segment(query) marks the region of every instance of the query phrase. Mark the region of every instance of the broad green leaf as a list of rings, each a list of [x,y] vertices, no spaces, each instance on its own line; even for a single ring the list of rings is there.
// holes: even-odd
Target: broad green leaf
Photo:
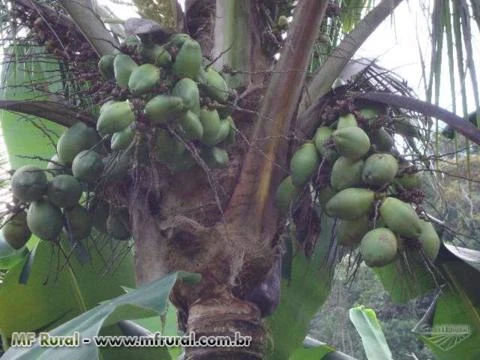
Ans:
[[[480,342],[480,328],[476,319],[472,318],[472,310],[478,320],[480,313],[480,307],[472,307],[470,303],[465,303],[465,299],[461,296],[453,291],[447,290],[438,297],[432,305],[426,315],[413,330],[420,338],[435,354],[437,360],[448,360],[452,359],[475,360],[480,358],[480,349],[478,345]]]
[[[379,322],[378,321],[375,313],[372,309],[368,309],[363,306],[351,308],[349,313],[350,319],[361,337],[365,352],[368,360],[388,360],[393,358],[389,348]]]
[[[445,244],[442,248],[438,262],[441,270],[459,293],[464,293],[465,295],[474,306],[480,307],[480,285],[478,278],[480,275],[480,252],[471,249]]]
[[[327,345],[322,345],[317,347],[311,348],[304,348],[296,350],[290,358],[290,360],[318,360],[322,359],[322,360],[326,358],[326,355],[334,351],[335,350]]]
[[[156,332],[160,331],[163,335],[172,336],[178,335],[177,320],[177,311],[175,307],[169,302],[167,312],[165,316],[159,318],[159,316],[135,320],[135,324],[136,323],[152,332]],[[174,347],[168,349],[171,356],[175,359],[182,353],[182,348],[172,348]]]
[[[335,349],[328,345],[312,338],[307,336],[304,341],[302,348],[297,349],[289,359],[290,360],[355,360],[355,359],[341,352],[335,351]]]
[[[24,259],[28,253],[28,249],[24,248],[17,250],[13,249],[5,240],[1,231],[0,232],[0,269],[9,269]]]
[[[10,166],[15,169],[26,164],[46,166],[46,162],[39,159],[49,159],[55,151],[53,142],[63,130],[63,127],[49,121],[31,116],[24,116],[6,111],[0,111],[0,117],[4,141],[9,155]],[[4,66],[2,82],[5,86],[0,95],[0,100],[47,100],[46,91],[56,92],[61,83],[58,61],[47,57],[42,57],[41,62],[36,56],[34,48],[27,48],[23,46],[18,46],[8,51],[14,51],[15,57],[10,56],[8,65]],[[22,156],[30,156],[30,159],[22,158]],[[45,91],[33,90],[41,88]]]
[[[132,257],[127,257],[122,260],[117,269],[113,274],[100,275],[105,271],[105,264],[99,254],[94,252],[91,245],[92,262],[82,266],[71,256],[69,260],[71,268],[65,264],[65,259],[58,254],[58,248],[52,253],[54,248],[48,243],[40,241],[35,249],[29,278],[25,286],[19,283],[20,275],[24,267],[24,261],[18,263],[6,273],[4,280],[0,287],[0,331],[9,338],[11,333],[15,331],[32,331],[42,329],[50,329],[57,321],[69,319],[94,306],[99,302],[124,293],[120,285],[132,286],[135,282]]]
[[[436,283],[433,272],[428,268],[428,264],[424,260],[417,251],[410,251],[407,249],[405,255],[399,258],[394,262],[385,266],[372,268],[380,280],[383,286],[390,296],[393,302],[400,303],[404,303],[412,299],[422,295],[432,290],[436,287]]]
[[[290,279],[282,279],[280,305],[268,320],[270,331],[273,337],[273,352],[266,358],[278,360],[288,359],[291,354],[301,347],[309,328],[310,322],[327,298],[330,290],[330,282],[333,271],[327,265],[330,245],[331,231],[334,220],[323,215],[322,220],[322,229],[318,239],[316,248],[310,258],[306,258],[303,252],[299,252],[292,258]]]
[[[76,332],[80,333],[80,339],[92,339],[99,334],[102,327],[114,324],[118,321],[134,319],[138,317],[148,317],[153,312],[163,315],[167,313],[169,295],[177,280],[199,281],[199,275],[187,273],[175,273],[148,284],[109,301],[105,302],[52,330],[50,335],[72,335]],[[31,348],[11,348],[4,354],[4,359],[8,360],[15,359],[27,359],[50,360],[61,359],[82,360],[99,358],[99,349],[93,342],[89,344],[83,344],[79,347],[63,348],[50,348],[42,347],[37,343]],[[156,359],[171,359],[165,347],[163,356]]]
[[[337,351],[332,347],[308,336],[304,340],[303,347],[294,352],[294,353],[289,360],[350,360],[355,360],[355,359],[341,352]]]

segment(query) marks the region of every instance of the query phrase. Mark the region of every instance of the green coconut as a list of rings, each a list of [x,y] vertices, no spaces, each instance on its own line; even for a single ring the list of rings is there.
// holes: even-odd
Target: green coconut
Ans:
[[[275,198],[275,205],[281,212],[285,214],[289,211],[291,207],[295,202],[297,200],[300,193],[301,189],[295,186],[292,181],[291,176],[288,176],[281,182],[276,191]]]
[[[362,180],[362,171],[364,164],[363,160],[353,159],[341,156],[335,162],[331,171],[330,183],[333,188],[337,190],[340,190],[360,184]]]
[[[183,100],[183,104],[185,109],[191,110],[198,115],[200,111],[200,96],[198,87],[195,81],[189,78],[183,78],[175,83],[171,93],[174,96],[179,97]]]
[[[180,125],[183,131],[184,136],[188,140],[198,140],[202,138],[204,133],[203,126],[198,116],[192,111],[188,110],[180,119]]]
[[[62,208],[66,208],[71,207],[78,203],[82,194],[82,186],[80,182],[73,176],[69,175],[57,175],[50,181],[48,185],[47,196],[50,202],[56,206]]]
[[[396,183],[403,187],[404,189],[409,190],[417,189],[421,188],[422,182],[421,177],[419,173],[414,173],[410,174],[404,174],[400,176],[399,176],[395,179]]]
[[[100,155],[96,152],[92,150],[86,150],[79,153],[75,158],[72,164],[72,168],[73,176],[79,180],[87,182],[92,182],[98,179],[101,175],[104,168],[104,164]]]
[[[147,102],[144,109],[144,113],[147,119],[154,124],[165,124],[176,119],[181,113],[184,109],[184,104],[182,98],[177,96],[163,95],[157,95],[151,99]]]
[[[224,78],[216,71],[210,68],[204,73],[204,79],[205,83],[204,84],[208,95],[215,100],[224,105],[228,100],[229,96],[229,88]]]
[[[327,152],[329,149],[325,146],[328,140],[330,140],[332,135],[333,131],[331,128],[323,126],[322,126],[318,128],[317,129],[313,138],[313,141],[317,150],[320,155],[325,156]]]
[[[38,200],[45,194],[48,186],[48,180],[45,171],[35,166],[27,165],[16,170],[11,180],[11,187],[14,197],[22,201],[27,202]]]
[[[160,78],[160,68],[152,64],[147,63],[139,66],[134,69],[131,74],[129,78],[128,85],[129,90],[133,95],[138,96],[142,95],[151,91],[159,84]]]
[[[170,67],[172,63],[172,57],[170,53],[166,49],[164,45],[153,44],[153,46],[145,46],[142,53],[145,58],[150,62],[158,66],[165,67]]]
[[[202,156],[209,167],[214,168],[225,168],[228,164],[229,158],[228,154],[226,150],[218,147],[206,147],[202,152]]]
[[[121,53],[116,55],[114,61],[113,65],[114,69],[114,76],[118,85],[123,88],[128,88],[129,79],[132,73],[138,66],[136,62],[129,56]]]
[[[64,173],[67,171],[67,167],[65,165],[59,158],[57,154],[56,154],[51,157],[51,158],[47,165],[47,170],[49,170],[49,172],[55,176],[56,175]]]
[[[91,232],[93,224],[92,218],[87,209],[82,206],[77,204],[77,205],[66,210],[65,209],[66,224],[68,229],[68,233],[75,241],[79,241],[89,236]]]
[[[328,185],[322,189],[318,192],[317,198],[320,205],[322,209],[325,209],[326,205],[331,198],[337,193],[337,191],[329,185]]]
[[[116,132],[112,135],[111,142],[111,149],[115,151],[116,150],[123,150],[127,149],[133,140],[135,135],[135,132],[132,126],[127,126],[126,128],[118,132]]]
[[[56,241],[61,232],[64,222],[63,215],[60,209],[48,201],[46,200],[39,200],[31,203],[27,212],[27,223],[28,227],[32,233],[41,239],[47,241]]]
[[[341,245],[349,247],[353,247],[357,246],[360,242],[362,238],[369,230],[369,221],[367,216],[363,215],[357,219],[351,220],[341,220],[338,225],[337,230],[337,242]]]
[[[349,188],[342,190],[333,196],[326,204],[326,211],[329,216],[336,217],[345,220],[351,220],[359,218],[368,212],[371,208],[375,197],[375,193],[369,189],[357,188]]]
[[[186,39],[180,49],[175,58],[172,68],[174,74],[181,78],[188,78],[195,79],[198,73],[199,73],[202,62],[202,53],[200,44],[196,41],[192,39]]]
[[[337,129],[340,129],[348,127],[354,127],[358,126],[356,119],[354,114],[350,113],[347,114],[339,117],[337,125]]]
[[[396,258],[398,250],[396,235],[389,229],[385,228],[377,228],[366,233],[363,237],[360,244],[360,253],[367,266],[372,267],[380,267],[392,263]]]
[[[209,146],[215,146],[218,142],[218,136],[221,126],[221,122],[220,118],[216,109],[210,110],[206,108],[202,108],[200,112],[199,118],[203,128],[203,135],[201,139],[201,142]]]
[[[358,127],[346,127],[334,131],[332,134],[333,141],[337,150],[341,155],[355,159],[358,159],[366,155],[370,148],[370,140],[368,136],[365,131]]]
[[[83,123],[77,122],[62,134],[57,143],[57,152],[59,161],[64,164],[71,164],[75,156],[80,152],[91,148],[97,144],[100,140],[100,139],[94,128],[89,127]]]
[[[109,80],[114,78],[114,62],[115,56],[110,54],[101,57],[98,63],[98,68],[100,73],[105,79]]]
[[[398,171],[398,162],[396,158],[392,155],[388,153],[377,153],[379,154],[374,154],[368,157],[365,162],[362,173],[362,179],[364,183],[370,185],[379,187],[383,187],[391,183],[395,177]]]
[[[421,223],[419,218],[412,206],[396,198],[391,197],[387,197],[380,206],[379,210],[380,214],[387,225],[392,231],[406,237],[416,239],[420,236],[422,229]]]
[[[26,219],[27,215],[26,211],[21,211],[12,215],[7,218],[2,227],[2,234],[7,243],[14,249],[19,249],[23,247],[27,243],[31,236],[31,232],[28,227]]]
[[[123,130],[135,121],[135,115],[134,111],[133,106],[128,100],[124,101],[114,101],[108,104],[101,112],[97,122],[97,131],[102,135],[108,134],[110,135]]]
[[[307,183],[314,174],[317,169],[319,165],[319,156],[316,149],[315,145],[312,143],[306,143],[295,151],[291,159],[290,164],[290,170],[291,174],[292,182],[295,186],[302,187]]]
[[[370,135],[370,139],[372,143],[373,146],[375,147],[376,151],[380,151],[389,152],[392,148],[394,145],[394,139],[390,134],[384,127],[380,127],[379,129],[371,132]]]
[[[421,245],[424,255],[432,262],[434,262],[438,255],[440,249],[441,241],[432,223],[420,220],[421,224],[421,233],[418,239]]]

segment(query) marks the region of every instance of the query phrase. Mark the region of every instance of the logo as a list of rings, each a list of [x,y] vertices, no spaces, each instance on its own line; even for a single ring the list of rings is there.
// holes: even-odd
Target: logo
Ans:
[[[436,325],[432,327],[425,325],[420,326],[418,329],[415,329],[415,333],[428,338],[428,341],[435,345],[441,350],[446,352],[452,349],[457,345],[467,339],[472,335],[472,330],[470,325],[466,324],[445,324],[441,325]]]

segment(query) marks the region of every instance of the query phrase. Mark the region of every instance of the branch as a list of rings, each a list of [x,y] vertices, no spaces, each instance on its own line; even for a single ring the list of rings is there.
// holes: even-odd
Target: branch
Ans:
[[[64,9],[71,17],[76,24],[78,29],[79,29],[100,57],[104,55],[112,53],[119,45],[117,41],[105,27],[104,23],[100,19],[95,13],[89,0],[59,0]]]
[[[317,99],[321,97],[329,91],[334,81],[340,74],[345,66],[350,60],[361,46],[373,32],[385,19],[388,15],[392,14],[394,10],[403,0],[382,0],[376,7],[372,9],[342,41],[339,45],[328,58],[313,78],[301,103],[299,112],[302,113],[308,105],[307,103],[309,95]],[[302,125],[302,120],[298,122]]]
[[[91,117],[85,114],[80,113],[76,108],[61,103],[48,101],[0,100],[0,109],[36,116],[46,119],[65,126],[69,127],[79,121],[83,122],[89,125],[95,126],[95,120]]]
[[[426,116],[433,117],[443,121],[452,127],[464,136],[477,144],[480,144],[480,130],[469,122],[451,112],[427,102],[406,96],[392,94],[379,92],[372,92],[356,96],[357,99],[369,100],[387,105],[406,109],[420,113]]]
[[[294,18],[278,63],[275,67],[271,80],[264,98],[263,105],[255,126],[249,150],[245,157],[240,177],[225,215],[233,222],[237,219],[241,219],[245,223],[251,224],[251,230],[261,233],[275,232],[277,224],[277,213],[273,203],[274,193],[282,177],[280,172],[286,163],[289,144],[286,140],[293,116],[297,106],[305,79],[311,51],[327,6],[328,0],[305,0],[300,2],[295,11]]]

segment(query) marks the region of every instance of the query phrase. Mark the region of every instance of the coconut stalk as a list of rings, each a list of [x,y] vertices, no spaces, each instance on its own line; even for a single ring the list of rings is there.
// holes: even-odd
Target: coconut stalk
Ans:
[[[226,66],[240,72],[228,79],[229,87],[248,86],[252,81],[251,74],[261,67],[263,55],[262,50],[258,45],[254,49],[254,44],[261,44],[260,32],[256,31],[254,9],[252,0],[239,1],[231,0],[216,0],[216,13],[214,46],[212,50],[212,56],[215,60],[214,67],[219,70]]]
[[[112,53],[119,45],[117,41],[105,27],[103,23],[94,11],[90,0],[77,0],[73,1],[69,0],[59,0],[65,10],[71,17],[74,21],[79,29],[100,57],[104,55]]]

